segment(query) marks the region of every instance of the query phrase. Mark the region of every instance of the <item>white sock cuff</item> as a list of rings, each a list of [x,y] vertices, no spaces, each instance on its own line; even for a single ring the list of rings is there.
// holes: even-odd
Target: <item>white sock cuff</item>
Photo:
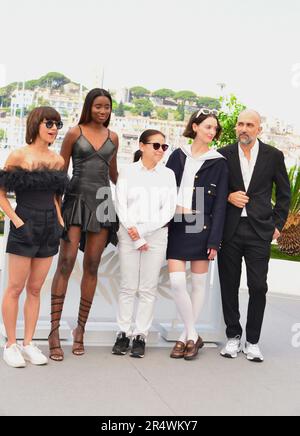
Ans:
[[[195,273],[192,273],[191,276],[192,280],[192,284],[198,286],[205,286],[208,278],[208,273],[199,274]]]
[[[206,279],[208,277],[208,273],[191,273],[192,278],[198,279],[199,277],[199,279],[202,278]]]
[[[185,279],[186,281],[186,272],[171,272],[173,273],[169,273],[170,279],[175,279],[173,280],[180,279]]]
[[[186,273],[184,272],[172,272],[174,273],[170,273],[170,282],[173,292],[183,291],[187,292],[187,284]]]

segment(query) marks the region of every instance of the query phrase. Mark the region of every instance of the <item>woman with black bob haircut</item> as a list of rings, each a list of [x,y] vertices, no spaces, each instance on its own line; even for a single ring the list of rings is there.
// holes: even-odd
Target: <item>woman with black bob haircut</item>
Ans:
[[[64,356],[59,337],[59,326],[69,279],[75,263],[79,247],[84,251],[83,274],[81,285],[81,297],[77,327],[73,332],[74,339],[73,354],[79,357],[85,353],[83,341],[85,329],[97,285],[98,270],[104,248],[111,242],[116,246],[118,225],[111,194],[110,179],[115,185],[118,177],[117,166],[118,136],[108,129],[112,111],[112,97],[105,89],[93,89],[86,96],[80,120],[78,125],[70,129],[63,142],[61,153],[65,161],[64,169],[67,173],[71,157],[73,164],[73,176],[63,202],[63,215],[65,227],[58,263],[52,286],[52,328],[49,336],[50,358],[56,361],[62,361]]]
[[[221,133],[221,127],[215,110],[203,108],[193,114],[184,132],[184,136],[193,140],[192,144],[187,145],[174,151],[167,162],[167,167],[175,172],[178,194],[176,215],[170,224],[167,254],[170,275],[171,287],[176,305],[186,328],[172,350],[171,357],[192,360],[197,356],[199,349],[203,347],[203,341],[196,331],[195,324],[203,308],[208,274],[209,262],[215,259],[221,243],[225,218],[228,190],[228,172],[227,163],[222,155],[209,147],[213,140],[218,139]],[[192,281],[192,295],[188,294],[186,279],[186,261],[191,261]]]
[[[26,366],[26,360],[35,365],[43,365],[47,363],[47,359],[32,341],[39,315],[40,301],[40,292],[48,273],[54,256],[58,251],[60,238],[64,225],[57,197],[64,193],[68,180],[64,169],[64,159],[48,148],[53,144],[62,125],[61,118],[57,111],[49,107],[41,107],[33,110],[28,117],[27,121],[26,138],[27,145],[12,152],[7,159],[4,170],[0,170],[0,207],[10,220],[10,230],[7,243],[8,263],[8,284],[4,294],[2,305],[2,313],[7,335],[7,343],[4,349],[4,359],[7,364],[17,368]],[[23,344],[18,345],[16,339],[16,328],[19,298],[25,286],[27,293],[24,309],[25,331]],[[13,209],[7,197],[8,192],[16,194],[17,208]]]

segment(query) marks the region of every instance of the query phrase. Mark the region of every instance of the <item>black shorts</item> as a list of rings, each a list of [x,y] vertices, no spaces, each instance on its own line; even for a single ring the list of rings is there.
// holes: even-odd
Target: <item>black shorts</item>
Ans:
[[[60,238],[63,232],[63,228],[58,221],[56,209],[54,208],[47,210],[38,210],[18,205],[16,209],[17,214],[25,224],[19,228],[16,228],[12,222],[10,222],[10,230],[7,243],[6,252],[10,254],[33,258],[47,258],[52,257],[58,253]]]

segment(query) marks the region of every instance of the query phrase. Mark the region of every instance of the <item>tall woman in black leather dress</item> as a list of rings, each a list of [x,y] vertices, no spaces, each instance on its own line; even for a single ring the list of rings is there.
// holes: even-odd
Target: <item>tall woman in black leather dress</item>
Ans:
[[[112,108],[112,100],[110,95],[107,91],[100,89],[91,90],[86,98],[79,124],[68,132],[63,143],[61,153],[65,160],[65,170],[68,170],[71,157],[73,164],[73,174],[68,191],[63,202],[63,215],[65,226],[64,239],[61,244],[59,260],[52,286],[52,329],[49,336],[50,358],[56,361],[63,361],[64,355],[60,345],[59,332],[59,325],[69,279],[75,263],[79,247],[84,251],[83,270],[83,275],[81,283],[81,297],[77,327],[73,332],[74,339],[73,350],[74,355],[81,356],[85,352],[83,342],[85,327],[92,304],[97,283],[99,265],[103,251],[109,242],[117,244],[116,233],[118,229],[117,220],[111,199],[110,180],[115,184],[117,180],[117,164],[118,136],[108,129]],[[104,201],[104,194],[97,192],[100,188],[105,190],[106,196]],[[104,213],[99,213],[101,207]]]
[[[64,159],[49,149],[62,125],[60,116],[54,109],[47,107],[33,109],[27,120],[26,141],[27,145],[12,152],[9,156],[4,169],[0,171],[0,207],[11,221],[6,252],[9,253],[8,264],[8,286],[4,293],[2,305],[2,311],[7,337],[7,344],[4,350],[4,359],[10,366],[19,367],[26,366],[22,353],[33,363],[38,365],[47,363],[47,359],[39,351],[35,345],[31,343],[34,333],[39,314],[40,300],[40,292],[49,270],[54,255],[58,253],[59,241],[63,227],[63,221],[56,195],[62,195],[67,182],[67,174],[63,171],[64,165]],[[22,347],[16,344],[16,327],[19,297],[26,285],[27,296],[24,308],[25,330],[25,335]],[[16,196],[17,208],[13,209],[7,197],[7,192],[15,192]]]

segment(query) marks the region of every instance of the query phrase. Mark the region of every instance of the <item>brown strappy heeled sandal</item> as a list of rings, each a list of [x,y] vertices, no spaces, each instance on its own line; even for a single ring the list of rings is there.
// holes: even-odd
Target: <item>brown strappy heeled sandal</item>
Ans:
[[[76,330],[81,327],[84,335],[85,330],[85,326],[88,319],[89,314],[92,304],[92,302],[88,301],[81,297],[80,304],[78,319],[78,323],[77,329],[76,329],[72,331],[74,340],[72,352],[75,356],[83,356],[85,353],[84,343],[79,341],[76,341]]]
[[[51,324],[52,328],[50,333],[48,337],[48,341],[50,341],[52,336],[55,332],[59,330],[60,326],[61,315],[57,319],[53,319],[53,315],[61,314],[63,310],[64,301],[65,299],[65,294],[64,296],[60,296],[53,294],[51,296]],[[58,337],[59,345],[60,346],[54,347],[50,347],[50,343],[49,346],[49,352],[50,350],[49,358],[54,361],[58,362],[62,362],[64,359],[64,353],[60,345],[60,340]],[[57,326],[52,325],[58,322]]]

